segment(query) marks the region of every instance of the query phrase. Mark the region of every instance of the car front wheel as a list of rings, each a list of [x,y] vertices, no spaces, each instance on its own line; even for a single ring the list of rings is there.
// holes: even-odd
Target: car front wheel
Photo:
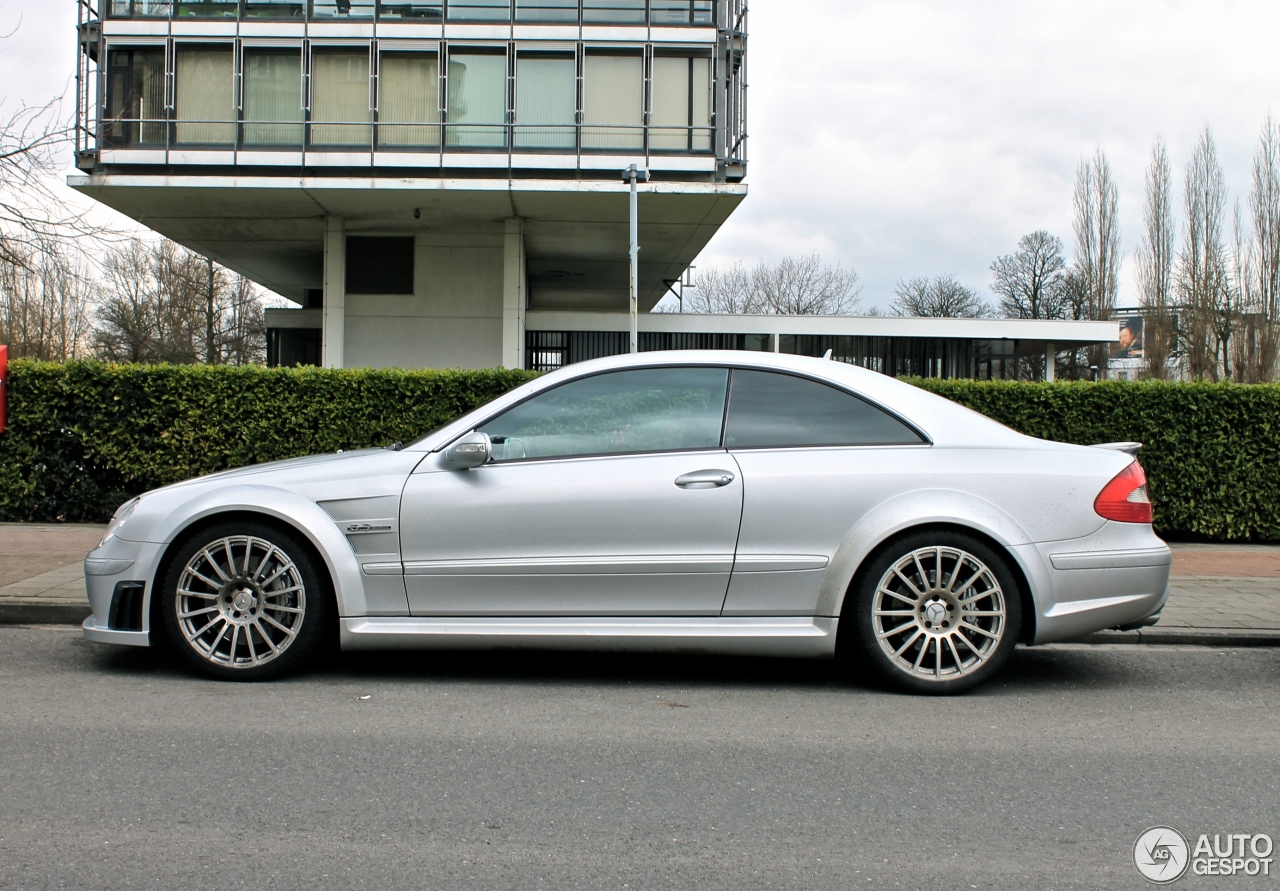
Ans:
[[[311,551],[294,535],[264,523],[239,521],[220,524],[190,537],[173,558],[164,582],[162,609],[165,628],[181,655],[205,675],[222,680],[262,680],[288,672],[307,660],[318,648],[330,610],[328,592]]]
[[[1004,557],[979,539],[965,534],[939,531],[912,534],[879,552],[860,574],[843,615],[853,624],[855,656],[883,680],[903,691],[931,694],[957,694],[981,684],[998,671],[1015,647],[1021,623],[1021,601],[1018,587]]]

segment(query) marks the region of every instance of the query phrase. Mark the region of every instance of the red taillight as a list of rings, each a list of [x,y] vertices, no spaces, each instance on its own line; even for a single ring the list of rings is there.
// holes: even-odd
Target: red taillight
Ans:
[[[1147,492],[1145,475],[1139,463],[1135,460],[1108,483],[1095,499],[1094,506],[1096,513],[1106,519],[1120,522],[1141,523],[1151,523],[1153,519],[1152,506]]]

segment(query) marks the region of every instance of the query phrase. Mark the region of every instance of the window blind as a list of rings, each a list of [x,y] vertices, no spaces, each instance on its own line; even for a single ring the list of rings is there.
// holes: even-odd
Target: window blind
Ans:
[[[369,55],[367,50],[317,50],[313,57],[312,82],[312,111],[311,142],[318,145],[370,146],[372,137],[372,114],[369,101],[370,87]]]
[[[587,54],[584,67],[584,113],[583,148],[643,150],[643,58],[639,55]]]
[[[244,139],[247,144],[268,145],[301,145],[303,133],[303,112],[301,100],[301,53],[286,51],[246,51],[244,57]]]
[[[379,144],[389,146],[439,148],[439,68],[438,55],[425,53],[382,54],[379,75]]]
[[[572,56],[557,56],[541,54],[519,55],[517,62],[516,93],[516,125],[515,144],[516,148],[576,149],[576,62]]]
[[[659,150],[690,150],[705,151],[711,149],[710,116],[710,58],[668,57],[654,57],[653,68],[650,128],[650,147]]]
[[[178,47],[176,54],[175,70],[176,126],[175,140],[180,144],[234,145],[236,135],[233,72],[233,49],[229,46],[224,48],[202,47],[194,48]]]

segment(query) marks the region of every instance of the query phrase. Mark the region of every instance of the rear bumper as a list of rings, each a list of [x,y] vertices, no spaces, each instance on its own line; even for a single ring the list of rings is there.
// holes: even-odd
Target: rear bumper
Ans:
[[[1066,640],[1106,629],[1134,629],[1155,624],[1168,599],[1171,551],[1148,526],[1108,522],[1096,533],[1084,538],[1033,545],[1044,573],[1036,598],[1037,614],[1034,644]]]

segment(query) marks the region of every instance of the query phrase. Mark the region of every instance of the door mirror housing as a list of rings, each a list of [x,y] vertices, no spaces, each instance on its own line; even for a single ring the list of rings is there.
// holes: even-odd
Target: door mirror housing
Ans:
[[[470,433],[453,443],[445,452],[445,462],[451,469],[460,470],[466,470],[486,464],[490,461],[492,454],[492,444],[488,435],[479,431]]]

